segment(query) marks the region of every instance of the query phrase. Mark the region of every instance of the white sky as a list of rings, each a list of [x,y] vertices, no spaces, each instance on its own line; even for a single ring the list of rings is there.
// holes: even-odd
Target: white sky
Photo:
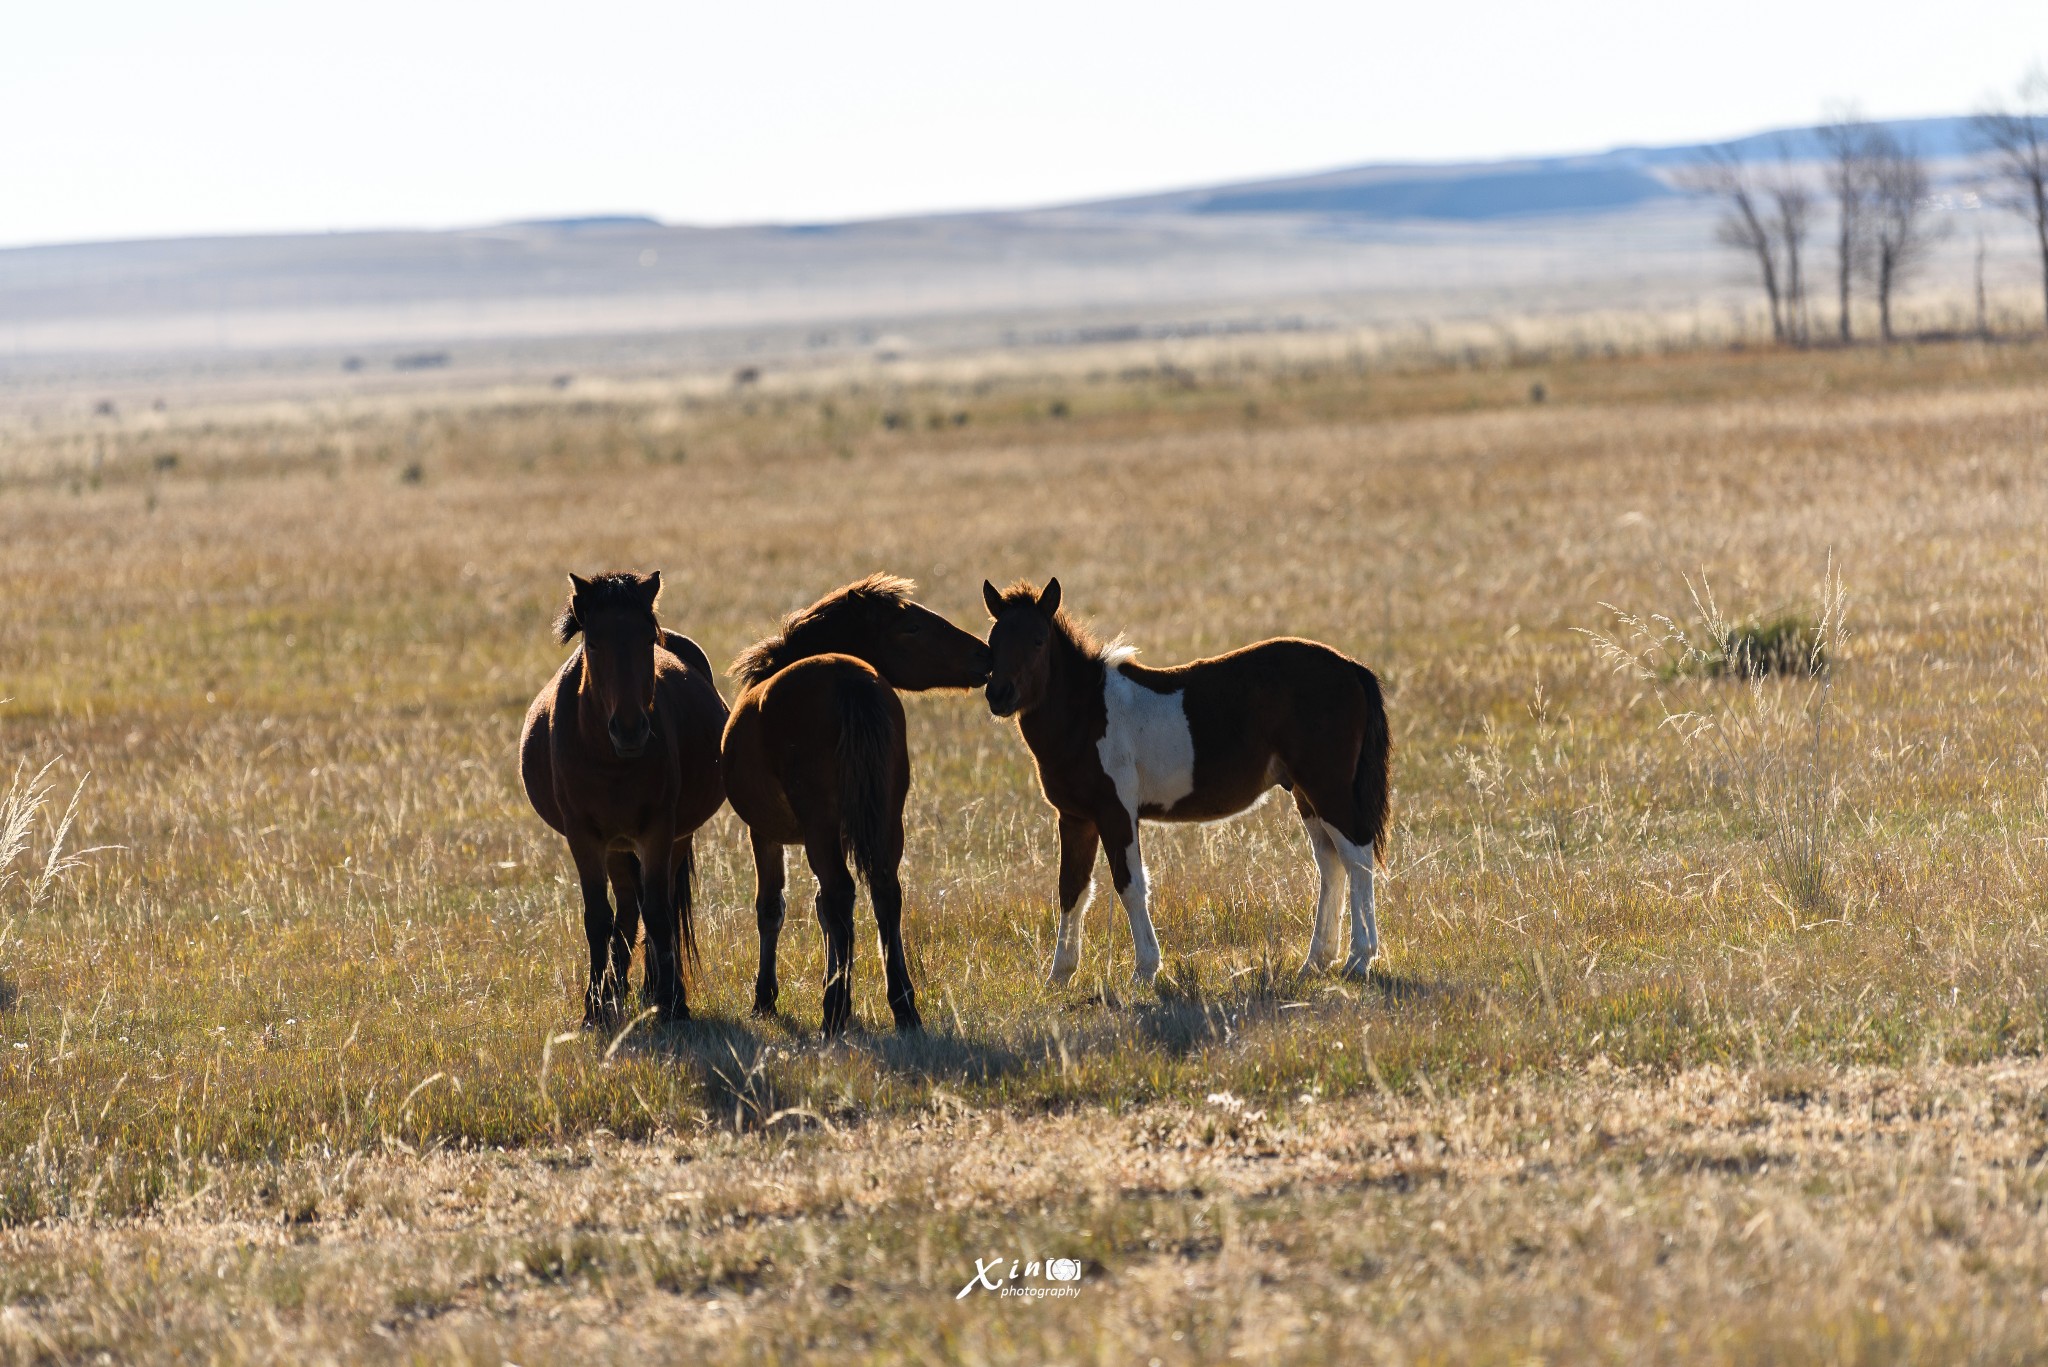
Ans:
[[[685,222],[814,221],[922,210],[1034,204],[1373,161],[1460,158],[1707,139],[1817,119],[1827,100],[1854,99],[1873,116],[1967,113],[2048,53],[2048,4],[2040,0],[1725,0],[1721,3],[1249,0],[1236,4],[830,0],[568,0],[356,0],[324,4],[215,0],[8,0],[0,15],[0,244],[221,232],[453,225],[624,210]]]

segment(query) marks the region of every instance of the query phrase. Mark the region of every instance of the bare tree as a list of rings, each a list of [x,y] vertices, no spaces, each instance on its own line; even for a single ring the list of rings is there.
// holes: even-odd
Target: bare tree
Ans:
[[[1867,214],[1871,192],[1871,126],[1852,110],[1843,110],[1817,131],[1827,157],[1826,182],[1837,208],[1836,271],[1839,340],[1845,344],[1852,340],[1851,294],[1853,277],[1864,272],[1869,245]]]
[[[1701,161],[1683,173],[1680,184],[1696,193],[1713,197],[1724,203],[1724,212],[1714,231],[1716,242],[1751,257],[1766,295],[1774,339],[1783,342],[1786,336],[1777,239],[1767,198],[1739,154],[1732,148],[1710,148]]]
[[[1802,261],[1813,202],[1812,190],[1794,170],[1789,154],[1781,153],[1782,163],[1778,173],[1763,186],[1771,209],[1769,228],[1775,236],[1784,267],[1782,287],[1784,323],[1783,337],[1803,347],[1809,339],[1808,316]]]
[[[1993,201],[2024,216],[2035,228],[2043,269],[2044,313],[2048,313],[2048,72],[2036,65],[2020,83],[2016,107],[1988,109],[1972,120],[1979,140],[1991,155],[1993,177],[1999,187],[1991,194]]]
[[[1882,339],[1894,341],[1891,304],[1895,293],[1924,260],[1938,233],[1938,222],[1932,215],[1927,170],[1918,153],[1888,130],[1878,128],[1871,137],[1871,250],[1869,267],[1878,298]]]

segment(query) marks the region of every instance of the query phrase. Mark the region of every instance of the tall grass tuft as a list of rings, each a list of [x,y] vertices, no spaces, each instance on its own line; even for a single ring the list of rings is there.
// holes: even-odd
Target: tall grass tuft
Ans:
[[[1830,556],[1813,615],[1784,614],[1763,622],[1732,623],[1723,615],[1706,580],[1686,580],[1692,611],[1686,620],[1661,614],[1642,615],[1602,603],[1614,618],[1612,632],[1586,631],[1602,659],[1649,685],[1663,719],[1690,747],[1704,747],[1713,783],[1735,794],[1763,845],[1763,864],[1791,910],[1822,917],[1836,906],[1830,876],[1840,785],[1833,699],[1834,669],[1847,638],[1846,593]],[[1730,694],[1729,680],[1739,681],[1740,694]]]
[[[91,850],[65,855],[64,845],[73,824],[85,782],[81,780],[56,824],[39,869],[29,857],[34,827],[39,816],[49,807],[55,784],[49,779],[54,760],[30,775],[25,761],[17,765],[4,795],[0,795],[0,906],[8,897],[25,890],[23,910],[32,912],[41,905],[59,876],[80,865]]]

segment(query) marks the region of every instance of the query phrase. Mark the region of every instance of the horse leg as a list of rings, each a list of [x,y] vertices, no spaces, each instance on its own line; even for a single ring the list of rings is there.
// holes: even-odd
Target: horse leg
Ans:
[[[1374,851],[1371,845],[1359,846],[1326,824],[1325,829],[1348,869],[1350,890],[1350,948],[1342,971],[1347,977],[1362,978],[1368,976],[1371,964],[1378,954],[1379,939],[1376,920],[1374,885]]]
[[[1054,985],[1065,984],[1079,967],[1084,919],[1093,892],[1093,867],[1100,844],[1099,830],[1091,820],[1061,814],[1058,825],[1060,858],[1058,881],[1060,913],[1053,959],[1049,980]]]
[[[900,806],[896,813],[882,863],[872,870],[870,877],[870,896],[876,918],[881,951],[884,957],[888,999],[898,1032],[916,1031],[923,1027],[917,1008],[901,932],[902,890],[899,873],[904,841]]]
[[[1135,976],[1141,982],[1150,983],[1159,970],[1160,952],[1148,905],[1148,881],[1138,837],[1138,822],[1135,814],[1119,808],[1116,812],[1123,830],[1112,829],[1112,822],[1101,823],[1103,840],[1116,889],[1126,911],[1132,936],[1136,961]]]
[[[607,854],[606,866],[616,911],[609,939],[608,979],[606,985],[607,1007],[615,1013],[619,1010],[628,993],[630,960],[640,929],[641,878],[638,860],[631,852],[620,851]]]
[[[1361,827],[1350,775],[1327,763],[1308,762],[1295,766],[1298,802],[1313,842],[1320,832],[1318,863],[1323,866],[1322,844],[1326,842],[1331,853],[1347,870],[1350,894],[1350,947],[1341,971],[1346,977],[1365,978],[1378,951],[1378,935],[1374,902],[1374,850],[1370,842],[1362,846],[1345,834]],[[1334,870],[1325,865],[1323,869],[1323,893],[1326,900],[1334,897]],[[1322,936],[1320,903],[1317,942]],[[1326,761],[1331,751],[1314,757]]]
[[[805,840],[806,857],[819,883],[815,910],[826,941],[822,1030],[829,1036],[845,1031],[852,1017],[853,919],[856,885],[844,857],[836,818],[828,828],[811,832]]]
[[[646,930],[646,976],[651,1003],[663,1021],[685,1021],[689,1016],[679,963],[678,914],[673,881],[679,861],[674,834],[665,824],[638,848],[642,874],[641,910]]]
[[[750,832],[757,884],[755,903],[759,941],[759,962],[753,1009],[757,1016],[774,1015],[779,994],[777,955],[780,935],[786,915],[786,884],[785,851],[780,843],[767,840],[758,833]]]
[[[1324,824],[1297,794],[1297,807],[1312,849],[1319,876],[1318,897],[1313,915],[1308,953],[1300,971],[1305,974],[1323,969],[1336,954],[1345,865]]]
[[[610,942],[614,926],[614,916],[608,897],[605,848],[601,842],[593,838],[571,836],[570,849],[584,903],[584,920],[590,958],[590,974],[585,996],[584,1025],[592,1027],[608,1024],[616,1002],[608,1003],[606,994],[610,968]]]

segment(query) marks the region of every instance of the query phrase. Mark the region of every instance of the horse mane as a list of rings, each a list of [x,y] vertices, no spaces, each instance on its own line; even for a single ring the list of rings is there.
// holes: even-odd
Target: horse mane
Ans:
[[[757,642],[737,655],[727,672],[749,688],[797,661],[824,651],[823,641],[838,631],[849,617],[864,616],[878,606],[902,607],[917,589],[913,581],[879,571],[850,583],[783,619],[779,634]]]
[[[1054,613],[1053,627],[1084,658],[1112,667],[1135,657],[1138,651],[1121,633],[1106,642],[1099,639],[1062,606]],[[1005,609],[1021,605],[1036,605],[1040,591],[1028,581],[1020,580],[1000,592],[1000,602]]]
[[[595,576],[588,581],[589,589],[584,595],[584,607],[593,612],[619,607],[639,608],[646,581],[631,573],[607,573]],[[558,644],[567,644],[583,629],[576,612],[576,595],[573,590],[553,625],[553,631]]]

